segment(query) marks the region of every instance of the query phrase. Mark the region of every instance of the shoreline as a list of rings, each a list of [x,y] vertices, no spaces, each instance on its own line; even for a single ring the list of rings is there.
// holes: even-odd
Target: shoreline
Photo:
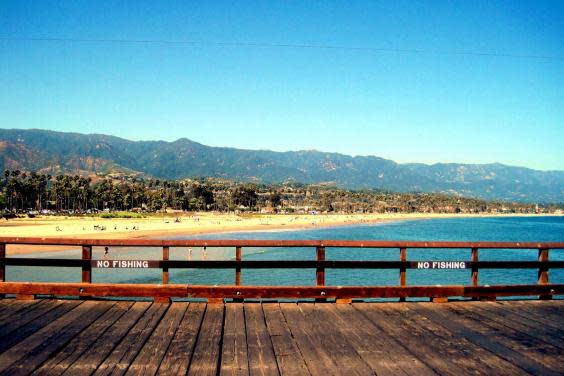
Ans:
[[[377,224],[404,221],[455,218],[536,217],[551,216],[563,216],[552,214],[445,214],[421,213],[377,214],[320,214],[316,215],[304,214],[295,215],[281,214],[259,214],[238,216],[234,214],[198,213],[196,214],[179,216],[180,222],[175,222],[174,218],[155,216],[143,218],[119,218],[107,219],[96,217],[47,217],[14,219],[0,222],[0,235],[7,237],[75,238],[140,239],[166,237],[203,235],[225,233],[290,231]],[[66,251],[77,247],[15,245],[7,245],[7,255],[32,254],[32,253]]]

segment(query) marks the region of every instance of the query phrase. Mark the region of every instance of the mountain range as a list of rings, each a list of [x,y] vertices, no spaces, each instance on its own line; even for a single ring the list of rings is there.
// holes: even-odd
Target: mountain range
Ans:
[[[172,142],[160,141],[132,141],[108,135],[71,133],[42,130],[0,129],[0,170],[15,169],[55,174],[62,173],[107,173],[112,172],[135,173],[163,179],[179,179],[191,177],[213,177],[261,183],[271,183],[296,182],[334,185],[351,189],[380,189],[405,192],[413,191],[436,192],[488,199],[529,202],[564,202],[564,171],[540,171],[522,167],[509,166],[497,163],[483,164],[438,163],[431,165],[416,163],[399,164],[393,161],[373,156],[354,156],[318,151],[300,151],[280,152],[207,146],[184,138]]]

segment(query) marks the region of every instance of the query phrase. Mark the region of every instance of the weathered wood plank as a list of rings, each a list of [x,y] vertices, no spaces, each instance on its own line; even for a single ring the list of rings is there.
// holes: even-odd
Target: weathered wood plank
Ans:
[[[480,304],[475,307],[471,307],[467,305],[456,307],[464,311],[471,310],[473,315],[484,318],[488,325],[497,327],[501,332],[505,332],[507,327],[511,333],[518,334],[525,339],[530,338],[535,341],[539,341],[561,350],[564,349],[564,326],[561,328],[547,326],[533,320],[528,320],[516,315],[512,312],[501,309],[502,305],[495,303],[487,303],[485,304]]]
[[[260,303],[249,303],[244,305],[244,313],[245,319],[249,369],[251,375],[273,375],[279,373],[271,339],[265,324],[264,314]]]
[[[549,304],[545,301],[540,302],[538,301],[510,301],[505,302],[498,302],[502,309],[523,317],[526,319],[545,326],[558,330],[564,330],[564,323],[562,319],[562,313],[564,310],[564,301],[554,301]]]
[[[61,303],[60,301],[52,300],[40,300],[38,304],[31,305],[24,309],[10,315],[8,319],[0,321],[0,337],[4,337],[9,333],[15,331],[29,322],[41,316]]]
[[[355,303],[351,306],[361,314],[388,337],[392,338],[399,343],[409,353],[417,359],[416,361],[424,364],[434,372],[440,374],[454,374],[453,370],[449,373],[449,369],[442,364],[445,358],[433,352],[427,352],[423,350],[429,345],[425,341],[425,333],[410,330],[410,328],[404,328],[402,323],[388,317],[380,311],[383,304],[363,303]],[[413,352],[411,349],[415,349]]]
[[[464,373],[482,374],[486,375],[497,374],[522,374],[521,370],[500,358],[467,340],[462,336],[455,335],[427,318],[407,309],[408,305],[415,303],[401,303],[397,304],[383,304],[377,308],[364,304],[355,305],[376,325],[383,328],[391,334],[401,338],[403,345],[410,351],[440,374],[459,375],[464,369]]]
[[[309,375],[310,373],[307,367],[297,344],[294,339],[282,312],[278,303],[263,303],[262,305],[268,332],[271,339],[279,371],[281,375]]]
[[[564,308],[564,299],[557,299],[552,302],[548,302],[540,300],[530,299],[528,300],[508,300],[498,302],[502,305],[506,305],[510,307],[518,307],[522,306],[534,308],[534,312],[545,312],[559,314],[560,310]]]
[[[164,316],[143,347],[129,368],[127,373],[134,375],[154,375],[157,371],[180,322],[188,306],[187,302],[179,302],[171,305]]]
[[[179,326],[161,363],[158,373],[160,375],[183,375],[187,372],[193,353],[196,341],[198,337],[201,325],[206,307],[206,303],[190,303]]]
[[[526,306],[529,305],[534,308],[535,311],[549,311],[555,313],[561,312],[561,309],[564,309],[564,299],[557,299],[552,302],[548,302],[539,300],[521,300],[515,301],[511,300],[499,302],[502,304],[506,304],[511,306],[515,303],[518,305],[522,305]]]
[[[559,348],[564,348],[564,331],[547,326],[533,320],[529,320],[517,315],[510,311],[507,311],[501,308],[502,306],[496,303],[483,303],[470,307],[467,306],[462,308],[471,309],[476,314],[491,322],[517,330],[527,336],[531,336]]]
[[[397,338],[390,336],[380,328],[375,325],[351,305],[328,305],[327,313],[331,315],[327,319],[340,329],[346,336],[348,341],[355,350],[372,368],[378,374],[417,375],[437,375],[434,371],[422,362],[401,345]]]
[[[19,342],[38,331],[42,328],[48,325],[79,305],[82,302],[76,301],[61,301],[52,309],[31,321],[21,326],[15,331],[11,331],[0,337],[0,352],[4,352]]]
[[[280,303],[281,309],[290,330],[302,355],[310,374],[326,376],[331,375],[340,375],[340,370],[336,359],[332,359],[330,355],[326,350],[322,343],[319,343],[317,338],[315,337],[311,323],[306,320],[304,315],[296,303]]]
[[[245,329],[245,318],[244,307],[242,303],[230,303],[225,305],[225,319],[223,335],[220,375],[249,375],[249,363],[247,349],[247,341]]]
[[[95,375],[120,375],[124,374],[158,324],[168,308],[168,304],[153,303],[143,314],[119,344],[96,370]]]
[[[143,315],[151,305],[153,303],[147,302],[136,302],[125,314],[98,338],[94,344],[75,362],[66,370],[65,375],[75,375],[80,376],[92,374],[98,367],[112,352],[116,348],[123,338]]]
[[[472,334],[491,349],[498,349],[496,353],[500,356],[518,366],[523,365],[523,369],[528,372],[535,369],[535,362],[542,366],[564,373],[564,363],[561,362],[560,357],[564,354],[560,348],[552,346],[545,342],[534,337],[525,334],[514,329],[510,326],[494,322],[476,313],[474,308],[470,306],[452,304],[441,309],[433,309],[425,308],[421,305],[412,307],[409,309],[417,310],[421,307],[422,312],[428,317],[436,321],[443,317],[442,313],[446,313],[456,317],[456,322],[461,323],[476,334]],[[504,347],[507,349],[502,352],[498,350]],[[489,343],[495,343],[495,347]],[[447,325],[442,321],[443,326]],[[486,338],[488,342],[483,339]]]
[[[34,303],[38,303],[38,301],[20,301],[16,299],[12,298],[0,298],[0,313],[5,310],[8,309],[14,309],[14,305],[25,305],[26,307],[31,305]]]
[[[200,330],[200,332],[188,371],[188,375],[216,375],[219,367],[221,352],[221,345],[224,317],[224,304],[208,304]]]
[[[4,303],[0,312],[0,324],[12,321],[13,316],[18,313],[32,309],[36,305],[42,302],[41,300],[27,300],[5,299],[0,299],[0,302]]]
[[[564,374],[563,357],[563,303],[557,301],[529,302],[461,302],[436,305],[425,303],[356,303],[348,305],[301,303],[229,303],[225,306],[200,303],[174,303],[170,306],[145,302],[111,302],[38,300],[31,305],[17,301],[22,307],[6,325],[0,325],[0,347],[7,346],[0,354],[0,374],[66,374],[73,375],[122,373],[168,374],[262,374],[305,375],[373,374],[426,375],[435,373],[446,374]],[[0,300],[0,306],[10,306]]]
[[[374,372],[371,368],[354,349],[348,341],[347,337],[341,331],[341,327],[330,321],[330,316],[325,312],[329,304],[314,304],[304,303],[299,305],[306,318],[311,324],[316,341],[318,344],[325,346],[326,350],[333,359],[338,359],[339,367],[342,373],[353,375],[366,375]]]
[[[496,358],[504,360],[502,361],[496,361],[490,357],[480,358],[481,362],[476,362],[476,364],[488,361],[488,365],[493,365],[502,366],[505,373],[510,373],[515,374],[519,372],[523,373],[549,375],[554,375],[559,374],[546,366],[531,359],[520,352],[516,351],[493,331],[483,329],[485,326],[480,323],[476,324],[470,319],[465,316],[461,315],[456,316],[449,312],[447,307],[443,306],[435,308],[420,304],[418,307],[409,309],[415,309],[419,311],[434,322],[446,328],[457,336],[475,344],[495,355]],[[512,370],[507,366],[514,367],[518,367],[519,371]]]
[[[39,375],[59,375],[66,371],[74,362],[81,361],[81,357],[109,327],[115,323],[119,318],[129,310],[134,302],[119,302],[114,305],[65,346],[58,353],[54,354],[33,373]]]
[[[29,374],[60,349],[70,340],[115,304],[112,302],[104,303],[88,301],[77,306],[77,307],[42,329],[0,355],[0,372],[4,372],[11,375],[24,375]]]
[[[523,300],[517,301],[525,305],[529,302],[532,302],[532,306],[535,312],[549,311],[555,314],[561,313],[562,309],[564,309],[564,296],[559,296],[559,298],[552,301],[532,300]],[[507,303],[510,304],[514,301],[510,300],[500,302],[503,304]]]

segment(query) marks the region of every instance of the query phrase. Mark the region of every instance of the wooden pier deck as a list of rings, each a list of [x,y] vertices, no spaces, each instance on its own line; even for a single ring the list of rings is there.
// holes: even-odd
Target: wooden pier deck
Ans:
[[[178,302],[170,304],[124,301],[41,300],[27,301],[0,299],[0,374],[89,375],[121,374],[284,375],[358,375],[385,374],[418,375],[441,374],[511,374],[564,375],[564,301],[451,302],[442,304],[430,303],[363,303],[343,304],[321,303],[233,303],[217,304]]]

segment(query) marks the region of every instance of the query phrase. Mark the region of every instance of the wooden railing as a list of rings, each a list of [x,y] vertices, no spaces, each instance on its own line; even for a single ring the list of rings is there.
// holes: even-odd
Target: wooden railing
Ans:
[[[227,298],[237,300],[271,298],[297,299],[308,298],[324,301],[334,299],[339,303],[349,302],[354,298],[393,298],[426,297],[436,302],[446,301],[450,297],[461,297],[494,301],[497,297],[533,295],[545,300],[564,293],[564,284],[549,284],[549,269],[564,268],[564,261],[549,261],[549,250],[564,250],[564,242],[553,243],[515,242],[433,242],[411,241],[275,240],[130,240],[45,238],[14,238],[0,237],[0,294],[16,294],[16,298],[27,299],[40,295],[94,297],[151,297],[158,301],[168,301],[172,298],[205,298],[215,303]],[[399,286],[327,286],[325,282],[325,272],[327,268],[342,269],[399,269]],[[315,269],[316,286],[242,286],[242,269],[266,269]],[[81,267],[83,280],[79,283],[10,282],[5,280],[6,265],[19,266],[65,267]],[[92,283],[92,268],[157,268],[162,269],[162,284],[126,284]],[[203,285],[169,284],[169,268],[235,269],[234,284],[217,286]],[[471,269],[471,279],[469,285],[407,285],[407,269]],[[6,257],[6,247],[11,244],[26,245],[52,245],[82,248],[82,259]],[[308,247],[316,250],[316,260],[243,260],[243,249],[247,247]],[[538,280],[536,284],[479,285],[479,269],[538,269]],[[93,260],[92,247],[162,247],[162,260]],[[365,248],[369,249],[394,248],[399,250],[399,261],[362,261],[325,259],[327,248]],[[210,247],[235,248],[235,260],[170,260],[170,249],[174,247]],[[443,261],[407,261],[408,249],[469,249],[471,260]],[[538,250],[538,261],[479,261],[479,249],[495,249]]]

